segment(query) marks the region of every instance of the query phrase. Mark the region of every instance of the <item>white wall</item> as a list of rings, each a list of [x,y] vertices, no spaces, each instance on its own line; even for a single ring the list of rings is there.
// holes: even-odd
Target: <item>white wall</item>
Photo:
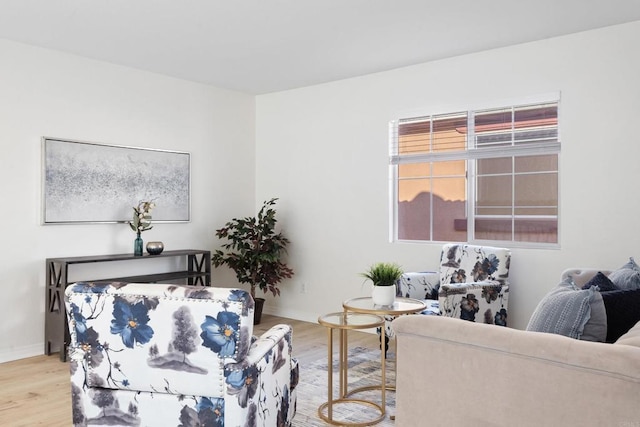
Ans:
[[[638,194],[640,147],[634,132],[640,110],[640,57],[637,53],[637,42],[640,38],[640,22],[448,59],[362,77],[256,97],[256,201],[280,196],[281,223],[291,241],[290,260],[297,275],[282,287],[282,297],[268,300],[269,310],[291,317],[315,321],[320,313],[341,310],[341,300],[370,293],[357,274],[376,261],[397,261],[407,270],[436,269],[441,245],[394,243],[388,242],[388,121],[408,111],[443,113],[480,104],[518,101],[526,97],[560,91],[562,147],[560,170],[561,236],[559,250],[513,248],[509,310],[511,327],[524,328],[539,299],[558,282],[561,271],[569,267],[615,268],[625,263],[629,256],[639,255],[640,198]]]
[[[233,216],[250,214],[254,211],[255,153],[255,101],[254,97],[47,50],[0,40],[0,222],[2,229],[0,248],[0,278],[2,317],[0,324],[0,362],[43,353],[45,300],[45,258],[54,257],[133,252],[134,233],[124,224],[68,225],[41,225],[41,136],[49,136],[129,146],[186,151],[191,152],[192,194],[192,219],[190,223],[174,224],[156,224],[153,230],[143,233],[144,240],[163,240],[167,249],[213,249],[215,242],[214,230]]]

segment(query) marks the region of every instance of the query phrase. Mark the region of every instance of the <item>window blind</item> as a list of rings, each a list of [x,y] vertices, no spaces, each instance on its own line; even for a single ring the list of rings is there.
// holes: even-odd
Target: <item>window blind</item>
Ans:
[[[438,161],[490,158],[507,155],[516,156],[558,153],[560,149],[560,142],[558,132],[558,102],[515,106],[504,108],[462,112],[452,114],[434,115],[400,119],[390,122],[390,161],[392,165]]]

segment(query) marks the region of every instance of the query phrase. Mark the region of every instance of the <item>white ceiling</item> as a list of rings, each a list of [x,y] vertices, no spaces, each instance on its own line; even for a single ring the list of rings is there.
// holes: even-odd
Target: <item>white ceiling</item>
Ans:
[[[640,0],[252,0],[0,0],[0,38],[45,47],[113,63],[252,94],[263,94],[377,72],[463,54],[633,21],[640,20]]]

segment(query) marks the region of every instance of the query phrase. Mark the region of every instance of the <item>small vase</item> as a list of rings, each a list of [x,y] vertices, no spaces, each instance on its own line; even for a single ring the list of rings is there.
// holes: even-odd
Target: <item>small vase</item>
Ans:
[[[136,238],[134,242],[134,255],[137,256],[142,256],[143,254],[143,241],[141,237],[141,233],[139,231]]]
[[[396,285],[390,286],[373,286],[372,294],[372,298],[374,305],[386,306],[390,306],[394,304],[395,300],[396,290]]]
[[[164,250],[164,246],[163,242],[159,241],[152,241],[147,243],[146,248],[147,252],[151,255],[159,255]]]

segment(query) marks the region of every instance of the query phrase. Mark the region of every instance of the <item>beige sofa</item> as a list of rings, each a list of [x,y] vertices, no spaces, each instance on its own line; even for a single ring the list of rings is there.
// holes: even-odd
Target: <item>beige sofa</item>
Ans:
[[[614,344],[582,341],[559,335],[502,328],[445,317],[412,315],[398,318],[392,323],[397,339],[396,425],[400,427],[421,426],[614,426],[619,427],[640,426],[640,322]]]

